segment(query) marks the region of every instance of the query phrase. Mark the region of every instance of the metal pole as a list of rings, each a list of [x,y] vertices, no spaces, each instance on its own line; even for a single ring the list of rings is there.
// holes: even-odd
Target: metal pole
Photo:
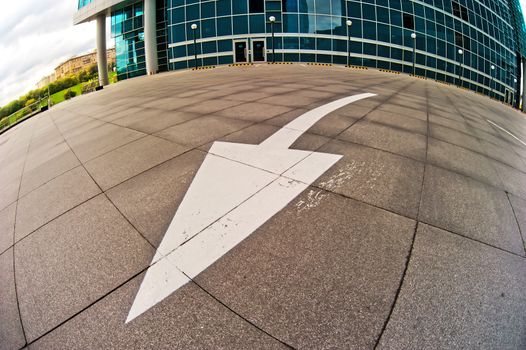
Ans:
[[[271,22],[272,38],[272,62],[275,63],[275,42],[274,25],[274,21]]]
[[[458,84],[460,88],[462,86],[462,82],[461,78],[463,66],[463,51],[462,49],[458,49],[457,54],[458,52],[459,60],[459,67],[458,80]]]
[[[460,62],[459,78],[459,86],[462,86],[462,82],[461,78],[463,71],[462,73],[463,65],[462,67],[462,62]]]
[[[191,28],[193,32],[194,46],[193,45],[194,51],[194,66],[197,71],[198,66],[197,59],[197,51],[196,34],[196,30],[198,27],[196,23],[191,24]]]
[[[352,25],[352,21],[350,20],[346,20],[348,38],[347,45],[347,67],[350,67],[350,39],[351,41],[350,29]]]
[[[413,76],[416,76],[416,34],[412,32],[411,37],[413,40]]]
[[[347,67],[351,66],[350,65],[350,31],[348,26],[347,32],[348,30],[348,34],[347,51]]]
[[[493,95],[493,98],[495,98],[496,94],[493,87],[494,83],[494,76],[493,71],[495,70],[495,66],[493,65],[490,66],[491,80],[490,86],[491,90],[491,94]]]
[[[197,50],[196,37],[195,28],[193,31],[194,47],[194,53],[195,65],[195,69],[199,68],[198,67],[197,60]]]

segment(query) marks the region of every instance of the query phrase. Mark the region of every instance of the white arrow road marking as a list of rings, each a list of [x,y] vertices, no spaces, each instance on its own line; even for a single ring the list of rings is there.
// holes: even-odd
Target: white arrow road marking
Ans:
[[[495,123],[490,120],[487,119],[487,123],[488,122],[506,133],[521,143],[525,146],[526,146],[526,143],[520,139],[512,133],[504,128]]]
[[[340,155],[288,149],[302,134],[327,114],[348,104],[376,94],[365,93],[344,98],[319,107],[300,116],[276,132],[259,145],[218,142],[214,143],[188,189],[146,273],[127,318],[126,322],[130,321],[164,299],[193,278],[238,244],[283,208],[340,159]]]

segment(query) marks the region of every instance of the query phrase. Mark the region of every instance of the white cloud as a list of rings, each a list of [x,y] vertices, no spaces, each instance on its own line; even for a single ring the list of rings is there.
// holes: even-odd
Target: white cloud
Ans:
[[[51,73],[56,66],[68,58],[95,49],[95,22],[73,26],[73,16],[76,10],[77,0],[19,0],[3,2],[0,14],[0,53],[0,106],[5,104],[31,90],[42,77]],[[108,29],[108,46],[112,46],[109,36],[109,25]]]

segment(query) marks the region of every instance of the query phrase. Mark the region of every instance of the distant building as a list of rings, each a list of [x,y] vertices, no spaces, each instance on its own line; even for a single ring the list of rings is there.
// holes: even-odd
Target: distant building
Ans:
[[[37,83],[37,87],[38,89],[42,88],[55,81],[55,73],[53,73],[43,78]]]
[[[95,49],[93,52],[71,58],[61,64],[55,68],[55,78],[53,81],[64,78],[71,75],[78,74],[80,71],[85,70],[89,67],[97,63],[97,54]],[[111,48],[107,50],[107,60],[109,64],[115,63],[115,48]]]
[[[87,70],[91,66],[97,64],[97,53],[95,49],[93,52],[86,54],[78,56],[73,57],[62,63],[56,67],[54,72],[51,74],[42,78],[37,84],[37,88],[41,88],[46,86],[51,83],[55,82],[56,80],[64,78],[71,75],[77,74],[83,70]],[[111,48],[107,50],[107,60],[108,64],[115,64],[116,58],[116,53],[115,48]]]

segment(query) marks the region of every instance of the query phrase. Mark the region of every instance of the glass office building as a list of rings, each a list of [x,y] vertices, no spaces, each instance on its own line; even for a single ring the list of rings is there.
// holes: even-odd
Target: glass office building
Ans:
[[[310,62],[346,64],[349,48],[351,65],[362,66],[412,73],[414,59],[417,75],[462,86],[511,103],[520,90],[521,60],[526,54],[524,20],[518,0],[289,0],[156,0],[157,18],[157,54],[160,69],[171,70],[191,68],[196,64],[194,56],[197,52],[197,65],[202,66],[264,61]],[[119,78],[125,78],[145,73],[144,60],[141,8],[143,1],[129,2],[112,8],[112,32],[116,40]],[[271,16],[275,18],[274,22],[268,21]],[[417,52],[413,58],[413,47]],[[348,47],[348,34],[351,39]]]

